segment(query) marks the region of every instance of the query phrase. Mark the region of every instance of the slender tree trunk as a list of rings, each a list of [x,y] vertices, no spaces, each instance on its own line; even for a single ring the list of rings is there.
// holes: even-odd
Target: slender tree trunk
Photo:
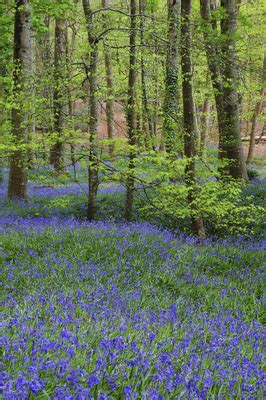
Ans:
[[[155,40],[155,51],[154,49],[155,55],[155,64],[153,74],[153,83],[155,90],[153,102],[152,118],[152,127],[154,146],[154,150],[158,149],[157,148],[158,134],[157,130],[158,120],[159,98],[159,68],[158,51],[158,47],[157,40]]]
[[[115,136],[115,126],[114,103],[114,80],[113,75],[112,58],[111,53],[108,46],[104,45],[104,54],[105,68],[107,88],[106,112],[107,124],[107,128],[108,140],[110,141],[109,146],[109,155],[112,157],[114,153],[115,146],[113,141]],[[107,15],[103,15],[104,20],[103,27],[106,30],[108,26],[108,20],[106,16]],[[102,0],[102,7],[105,8],[109,6],[109,0]]]
[[[162,137],[158,138],[158,130],[159,108],[159,83],[160,79],[159,62],[160,64],[159,57],[159,48],[158,39],[156,36],[156,21],[154,11],[152,6],[151,10],[151,14],[153,29],[152,33],[154,37],[154,59],[152,71],[152,84],[154,88],[154,96],[152,100],[151,111],[152,131],[153,145],[153,149],[156,151],[160,149],[160,145],[163,141]]]
[[[129,66],[128,88],[127,111],[128,138],[129,150],[129,160],[127,182],[126,200],[125,213],[125,217],[126,221],[132,221],[133,211],[134,187],[134,173],[136,152],[135,148],[136,144],[136,95],[135,90],[137,74],[136,69],[136,52],[137,20],[136,16],[137,12],[137,7],[136,0],[130,0],[130,35]]]
[[[141,55],[141,60],[140,58],[141,66],[141,79],[142,101],[142,109],[143,131],[145,136],[145,140],[147,149],[153,148],[154,150],[152,121],[147,92],[146,81],[147,80],[146,73],[146,69],[144,57],[145,46],[145,42],[144,35],[146,26],[145,22],[146,4],[146,0],[139,0],[140,27],[140,33]]]
[[[51,147],[51,163],[53,164],[55,172],[58,175],[64,171],[64,154],[63,156],[64,146],[63,137],[68,106],[67,92],[66,88],[67,68],[67,25],[65,19],[57,18],[55,22],[55,39],[54,62],[54,131],[57,135],[55,144]]]
[[[70,153],[71,163],[73,168],[74,180],[77,181],[76,166],[76,158],[75,153],[76,147],[74,142],[75,124],[75,103],[72,99],[72,89],[70,84],[71,80],[71,68],[74,61],[74,54],[76,47],[76,28],[75,24],[72,26],[71,45],[67,47],[67,63],[68,83],[67,87],[68,95],[68,102],[70,127],[71,131],[70,136]],[[74,0],[74,3],[77,4],[79,0]]]
[[[202,158],[206,158],[207,152],[207,144],[209,133],[210,117],[210,113],[211,107],[209,95],[207,94],[204,101],[203,108],[203,113],[201,122],[201,126],[200,147],[200,155]]]
[[[35,104],[34,99],[35,95],[34,84],[34,79],[33,79],[35,71],[34,70],[34,46],[35,40],[32,36],[32,33],[31,36],[31,45],[30,43],[31,49],[31,59],[29,63],[30,63],[30,75],[32,78],[31,97],[30,95],[29,102],[29,122],[27,132],[27,164],[28,168],[32,168],[34,163],[34,158],[36,154],[33,149],[34,145],[35,135],[36,126],[35,125]]]
[[[96,44],[91,52],[90,63],[91,78],[90,76],[90,112],[89,127],[90,139],[89,162],[89,168],[88,172],[89,176],[89,190],[88,207],[88,211],[87,216],[89,220],[95,219],[96,213],[96,205],[98,185],[99,185],[98,178],[98,167],[97,144],[97,139],[98,117],[98,100],[96,95],[97,89],[97,74],[98,52]]]
[[[266,136],[266,123],[265,120],[262,128],[261,133],[259,137],[256,142],[257,145],[261,140],[263,136]]]
[[[89,191],[88,202],[87,217],[90,221],[96,218],[96,205],[98,185],[99,185],[98,178],[98,165],[97,142],[98,114],[97,84],[98,60],[98,47],[97,40],[94,34],[93,17],[89,0],[82,0],[83,4],[84,14],[86,19],[87,27],[88,40],[90,47],[90,56],[89,61],[90,65],[89,88],[89,138],[90,142],[88,176]]]
[[[52,102],[52,96],[50,84],[48,82],[48,77],[51,72],[51,60],[50,37],[50,16],[45,16],[44,23],[46,31],[43,35],[41,44],[41,48],[42,76],[43,74],[45,80],[43,88],[43,97],[45,100],[44,104],[46,108],[50,110]],[[45,142],[46,142],[47,133],[52,131],[52,126],[50,116],[51,112],[43,119],[42,124],[42,157],[44,162],[48,161],[47,157],[46,148]]]
[[[181,16],[182,20],[181,29],[181,38],[182,42],[181,49],[181,55],[182,73],[183,77],[182,82],[183,102],[184,120],[184,152],[186,157],[188,158],[185,172],[186,176],[186,182],[188,189],[188,201],[191,212],[192,227],[195,234],[201,239],[205,239],[205,231],[203,221],[197,208],[196,172],[195,169],[195,152],[196,132],[194,111],[195,109],[193,96],[192,75],[192,56],[191,33],[191,22],[192,0],[181,0]]]
[[[250,135],[249,150],[248,149],[247,163],[251,163],[253,159],[255,146],[255,140],[257,123],[257,119],[263,108],[264,100],[265,102],[266,88],[266,51],[264,54],[264,58],[262,76],[262,85],[260,95],[260,99],[257,101],[252,119],[252,123]]]
[[[246,167],[241,139],[240,128],[239,105],[239,98],[237,90],[237,68],[235,38],[238,9],[237,8],[236,0],[222,0],[221,4],[225,12],[226,13],[221,21],[221,31],[223,42],[222,51],[223,73],[223,94],[224,116],[224,132],[223,137],[224,141],[223,146],[226,150],[229,161],[229,173],[232,178],[248,180]]]
[[[163,133],[165,140],[166,151],[171,153],[176,146],[178,121],[178,101],[179,103],[178,94],[178,46],[179,40],[178,40],[180,17],[180,0],[168,0],[168,44],[166,60],[165,94],[164,105],[164,112]]]
[[[224,141],[223,137],[224,135],[224,115],[223,92],[223,86],[221,73],[220,60],[220,56],[217,47],[215,43],[215,38],[217,38],[218,33],[217,26],[217,22],[215,18],[212,18],[210,0],[200,0],[201,10],[201,15],[206,24],[205,29],[204,37],[205,41],[205,47],[207,56],[208,66],[210,71],[212,83],[214,90],[215,99],[217,114],[219,134],[219,149],[218,156],[220,160],[227,159],[227,152],[223,145]],[[212,6],[212,8],[216,8],[216,1]]]
[[[29,0],[16,0],[15,5],[14,41],[14,63],[15,67],[13,77],[14,87],[13,91],[14,97],[14,106],[11,113],[12,131],[14,139],[14,143],[17,148],[11,155],[8,191],[8,197],[13,198],[17,197],[21,198],[25,198],[27,194],[27,153],[25,150],[29,125],[29,110],[27,104],[27,98],[31,91],[31,76],[32,68],[31,64],[32,60],[31,37],[30,12],[30,4]]]
[[[71,140],[73,140],[71,137],[70,146],[70,152],[71,164],[73,168],[74,179],[75,181],[77,180],[76,167],[76,159],[75,150],[76,150],[74,142]],[[71,99],[70,98],[69,105],[69,116],[72,122],[72,130],[75,131],[75,119],[74,121],[75,108]]]

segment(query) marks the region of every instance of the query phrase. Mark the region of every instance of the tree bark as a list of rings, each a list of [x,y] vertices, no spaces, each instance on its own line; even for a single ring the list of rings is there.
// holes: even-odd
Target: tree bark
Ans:
[[[247,179],[246,167],[244,162],[243,151],[240,135],[239,106],[239,101],[236,89],[236,70],[237,72],[234,35],[236,28],[236,18],[237,12],[235,0],[225,1],[222,2],[226,14],[221,24],[221,39],[223,43],[219,49],[215,43],[218,33],[218,28],[216,19],[211,17],[211,9],[216,9],[216,1],[210,4],[210,0],[200,0],[201,10],[201,15],[206,24],[204,36],[208,65],[214,90],[219,132],[219,148],[218,153],[219,159],[226,163],[228,160],[230,164],[220,169],[222,175],[225,176],[229,175],[233,178]]]
[[[88,180],[89,188],[87,216],[89,221],[95,219],[96,215],[96,210],[97,192],[99,183],[98,178],[98,165],[97,142],[98,114],[97,85],[98,61],[98,45],[96,37],[94,33],[93,18],[90,2],[89,0],[82,0],[84,13],[87,25],[88,42],[90,47],[89,62],[90,67],[89,84],[89,139],[90,143],[89,154]]]
[[[127,182],[126,200],[125,213],[125,221],[131,221],[133,216],[134,183],[134,173],[136,153],[135,147],[136,145],[136,95],[135,90],[137,76],[136,65],[136,52],[137,20],[136,16],[137,12],[137,7],[136,0],[130,0],[130,37],[129,42],[130,46],[129,55],[129,74],[128,81],[127,116],[128,133],[129,155],[129,160]]]
[[[188,189],[188,201],[191,213],[192,228],[195,234],[201,239],[205,239],[205,231],[203,221],[199,213],[197,206],[196,174],[195,167],[195,155],[196,151],[195,147],[196,137],[195,116],[194,114],[195,108],[194,104],[192,80],[192,56],[191,33],[191,22],[192,0],[181,0],[181,16],[182,20],[181,29],[181,54],[182,76],[183,107],[184,117],[184,153],[187,158],[187,163],[185,171],[186,178],[186,182]]]
[[[261,112],[263,108],[263,105],[265,101],[266,89],[266,51],[264,54],[264,58],[262,76],[262,85],[260,93],[260,99],[257,101],[252,119],[252,123],[250,135],[249,150],[248,149],[247,163],[251,163],[253,159],[255,147],[255,141],[257,122],[258,117]]]
[[[29,124],[29,108],[26,103],[27,98],[31,91],[32,54],[31,43],[30,4],[29,0],[16,0],[15,5],[14,40],[14,68],[13,79],[14,87],[13,91],[14,99],[14,106],[11,113],[12,131],[14,139],[14,143],[17,148],[11,155],[10,164],[9,182],[8,187],[8,198],[25,198],[27,195],[27,156],[26,147]]]
[[[155,150],[153,136],[153,131],[152,120],[147,92],[146,81],[147,80],[145,63],[144,56],[145,44],[146,46],[144,35],[146,26],[145,22],[146,4],[146,0],[139,0],[140,27],[140,34],[141,54],[140,58],[141,68],[141,80],[142,102],[142,117],[143,125],[142,129],[145,136],[145,140],[146,148]]]
[[[152,82],[154,89],[154,97],[152,103],[151,115],[152,125],[152,133],[154,145],[154,149],[155,151],[159,149],[158,142],[158,128],[157,130],[158,122],[159,98],[159,61],[158,52],[159,54],[158,41],[156,37],[155,36],[154,45],[154,55],[155,59],[154,61],[152,75]],[[154,19],[153,22],[155,23]],[[154,17],[154,15],[151,16]]]
[[[66,117],[68,110],[68,102],[66,85],[67,71],[67,27],[66,20],[58,17],[55,22],[55,38],[54,61],[54,131],[56,134],[56,141],[51,150],[51,162],[57,175],[64,172],[64,157],[63,153],[64,147],[63,139]]]
[[[52,114],[52,102],[53,104],[51,85],[49,82],[49,76],[51,73],[51,59],[50,26],[50,16],[45,16],[44,20],[44,24],[46,29],[46,31],[43,35],[41,43],[41,51],[42,71],[42,75],[44,78],[43,92],[44,104],[45,108],[49,110],[49,113],[44,113],[44,117],[42,120],[42,157],[44,162],[48,162],[46,150],[46,138],[49,132],[51,133],[53,124],[51,116]]]
[[[232,178],[248,180],[246,167],[241,139],[240,128],[239,105],[239,98],[237,90],[237,69],[235,36],[238,11],[237,7],[236,0],[222,0],[221,4],[224,9],[225,14],[221,21],[221,31],[223,42],[222,50],[223,76],[223,95],[224,117],[224,129],[222,138],[223,142],[223,147],[226,151],[229,162],[229,174]]]
[[[73,169],[74,180],[77,181],[76,166],[76,158],[75,153],[76,147],[74,142],[75,122],[75,103],[72,99],[72,89],[70,84],[71,80],[71,67],[74,60],[74,54],[76,47],[76,29],[75,24],[72,27],[71,43],[70,46],[67,46],[67,63],[68,83],[67,87],[68,97],[68,102],[70,127],[71,131],[70,136],[70,154],[71,162]],[[78,0],[75,0],[74,3],[77,4]]]
[[[107,131],[109,143],[109,155],[112,157],[114,153],[115,146],[113,141],[115,136],[115,126],[114,103],[114,85],[113,70],[112,63],[111,59],[112,59],[111,53],[108,46],[104,45],[104,54],[105,68],[107,88],[106,112],[107,124]],[[106,15],[103,15],[104,22],[102,27],[107,30],[108,25],[108,21]],[[107,8],[109,4],[109,0],[102,0],[102,7]]]
[[[200,156],[204,159],[206,158],[207,152],[207,144],[209,133],[210,117],[210,113],[211,107],[209,95],[207,94],[204,101],[203,108],[203,113],[201,121],[201,125],[200,146]]]
[[[217,22],[215,18],[212,18],[211,12],[211,8],[214,9],[216,8],[216,2],[210,5],[210,0],[200,0],[201,11],[201,15],[206,24],[204,36],[205,42],[205,46],[207,57],[208,67],[210,71],[212,83],[214,91],[215,101],[216,106],[218,123],[219,135],[219,147],[218,156],[220,160],[227,159],[227,150],[223,147],[224,139],[223,141],[224,129],[224,114],[223,93],[223,89],[222,76],[220,62],[220,56],[214,39],[218,36],[218,31]]]
[[[164,112],[163,133],[165,141],[166,151],[170,153],[173,152],[176,146],[178,121],[178,104],[179,100],[178,91],[178,41],[180,17],[180,0],[168,0],[168,45],[166,59],[165,95],[163,108]]]

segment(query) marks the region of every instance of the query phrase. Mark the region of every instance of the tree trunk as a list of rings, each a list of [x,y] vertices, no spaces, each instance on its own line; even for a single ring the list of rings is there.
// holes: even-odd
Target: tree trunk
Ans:
[[[221,58],[221,51],[216,46],[218,31],[216,18],[212,18],[211,9],[216,9],[216,1],[210,5],[210,0],[200,0],[201,8],[201,15],[206,24],[204,36],[208,65],[214,90],[219,132],[219,149],[218,153],[219,159],[226,163],[228,160],[230,164],[220,169],[223,176],[228,175],[235,178],[247,179],[246,167],[244,162],[242,145],[240,135],[239,110],[239,104],[238,95],[235,87],[236,83],[235,41],[233,37],[236,27],[236,18],[237,11],[233,6],[234,0],[223,2],[224,7],[227,15],[223,20],[221,27],[222,39],[224,43],[222,44],[223,57]]]
[[[255,146],[255,140],[257,123],[257,119],[263,108],[264,100],[265,102],[266,88],[266,51],[264,54],[264,58],[262,76],[262,85],[260,95],[260,99],[257,101],[252,119],[252,123],[250,135],[249,150],[248,149],[247,163],[251,163],[253,159]]]
[[[68,106],[67,92],[66,88],[67,68],[67,25],[65,19],[57,18],[55,22],[55,39],[54,62],[54,131],[56,134],[56,141],[51,150],[51,163],[53,164],[55,172],[58,175],[64,171],[64,161],[63,150],[64,148],[63,137]]]
[[[33,55],[34,49],[34,39],[31,33],[31,39],[30,37],[31,42],[30,47],[31,45],[31,60],[29,60],[30,68],[30,75],[32,78],[32,83],[31,90],[29,98],[29,122],[27,130],[27,166],[29,169],[33,167],[34,163],[34,159],[36,154],[33,149],[34,148],[35,132],[36,128],[35,123],[35,104],[34,100],[35,96],[34,81],[33,76],[34,78],[34,53]]]
[[[32,59],[30,13],[30,4],[29,0],[16,0],[15,5],[14,41],[14,63],[15,67],[13,75],[13,79],[14,87],[13,91],[14,97],[14,106],[11,113],[12,131],[16,150],[12,153],[10,161],[10,167],[8,191],[8,197],[13,198],[17,197],[21,198],[25,198],[27,194],[27,153],[25,149],[29,125],[29,111],[27,103],[27,98],[31,90],[31,74],[32,68],[31,63]]]
[[[240,131],[239,102],[239,98],[237,90],[237,67],[235,38],[237,17],[238,11],[236,3],[236,0],[222,0],[221,4],[226,14],[224,16],[221,21],[221,32],[223,41],[222,52],[222,60],[223,66],[222,70],[223,84],[224,127],[223,136],[223,147],[226,151],[229,162],[229,174],[232,178],[248,180],[247,172],[244,157]]]
[[[77,180],[76,167],[76,157],[75,153],[76,147],[74,142],[75,138],[74,136],[75,130],[75,103],[72,99],[72,95],[71,78],[71,71],[72,65],[74,61],[74,54],[76,47],[76,27],[73,23],[72,30],[71,41],[71,45],[67,47],[67,63],[68,83],[67,87],[68,97],[68,103],[70,127],[71,131],[70,136],[70,152],[71,164],[73,168],[73,173],[75,182]],[[74,0],[75,6],[78,2],[78,0]]]
[[[45,108],[49,110],[48,115],[44,113],[44,117],[42,121],[42,156],[44,163],[48,162],[46,150],[46,145],[45,145],[47,134],[52,131],[52,120],[50,115],[52,114],[52,95],[51,84],[47,82],[49,82],[49,74],[51,74],[51,50],[50,45],[51,47],[50,40],[50,16],[45,16],[44,20],[44,24],[47,31],[43,34],[41,45],[42,75],[44,77],[45,83],[44,81],[43,92],[44,104]]]
[[[144,57],[145,43],[144,34],[146,26],[145,22],[146,4],[146,0],[139,0],[140,27],[140,35],[141,53],[141,57],[140,61],[141,65],[141,79],[142,101],[142,109],[143,131],[145,138],[146,148],[148,149],[152,148],[154,150],[153,130],[151,114],[149,104],[147,92],[146,81],[147,77],[146,76],[146,69]]]
[[[194,113],[195,109],[193,96],[192,75],[192,56],[191,33],[191,22],[192,0],[181,0],[181,15],[182,19],[181,30],[181,52],[182,78],[183,105],[184,119],[184,152],[187,159],[187,163],[185,172],[186,176],[186,182],[188,189],[188,201],[191,212],[192,227],[195,234],[201,239],[205,239],[205,231],[203,221],[199,213],[197,206],[196,174],[195,169],[195,148],[196,136],[195,117]]]
[[[154,150],[158,150],[158,131],[157,127],[158,123],[158,119],[159,99],[159,61],[158,52],[159,52],[157,40],[155,37],[155,47],[154,51],[155,59],[154,66],[152,83],[153,83],[155,94],[154,92],[154,97],[152,105],[152,111],[151,115],[152,123],[152,133],[154,144]]]
[[[111,53],[108,46],[104,45],[104,54],[105,68],[107,88],[106,112],[107,124],[107,131],[109,143],[109,155],[112,157],[114,153],[114,148],[115,148],[113,140],[115,137],[115,126],[114,103],[114,83],[112,63],[111,59],[112,59]],[[103,29],[107,29],[108,25],[108,21],[105,14],[103,16],[104,21],[103,25]],[[107,8],[109,4],[109,0],[102,0],[102,7]]]
[[[136,0],[130,0],[130,39],[129,62],[128,92],[127,107],[127,117],[128,133],[129,155],[129,160],[127,182],[126,200],[125,213],[125,217],[126,221],[131,221],[133,212],[134,186],[134,174],[136,151],[135,147],[136,145],[136,95],[135,90],[137,74],[136,69],[136,52],[137,20],[136,16],[137,10]]]
[[[223,92],[223,86],[221,73],[220,60],[220,56],[217,48],[215,43],[215,39],[218,34],[217,26],[217,22],[215,18],[212,18],[210,0],[200,0],[201,11],[201,15],[206,24],[204,32],[205,46],[207,57],[208,67],[210,71],[212,83],[214,91],[217,114],[219,134],[219,146],[218,157],[222,160],[227,159],[227,150],[223,147],[224,139],[223,141],[224,129],[224,115]],[[212,9],[216,9],[216,2],[212,5]],[[229,173],[228,169],[225,170]]]
[[[94,34],[93,17],[89,0],[82,0],[83,4],[84,14],[86,19],[87,27],[88,40],[90,48],[90,54],[89,61],[90,65],[89,86],[89,138],[90,142],[89,155],[88,180],[89,188],[88,202],[87,217],[89,221],[95,219],[96,213],[96,205],[98,185],[99,185],[98,178],[98,166],[97,143],[98,113],[97,86],[98,58],[98,47],[97,40]]]
[[[201,121],[201,125],[200,146],[200,156],[204,159],[206,158],[207,152],[207,144],[209,133],[210,117],[210,113],[211,107],[209,95],[207,94],[204,101],[203,108],[203,113]]]
[[[176,147],[178,120],[178,45],[179,41],[178,40],[180,16],[180,0],[168,0],[168,44],[166,60],[165,94],[163,111],[164,109],[163,133],[165,141],[166,151],[170,153],[173,152]]]

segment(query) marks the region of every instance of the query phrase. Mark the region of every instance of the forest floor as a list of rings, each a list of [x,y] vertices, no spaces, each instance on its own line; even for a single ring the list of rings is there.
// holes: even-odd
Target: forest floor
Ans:
[[[89,223],[77,219],[73,210],[82,214],[86,206],[85,196],[86,186],[72,183],[55,187],[46,184],[40,179],[31,182],[29,202],[9,202],[5,200],[5,185],[1,187],[0,251],[1,275],[1,315],[0,398],[7,399],[232,399],[263,399],[265,376],[263,372],[263,242],[254,237],[246,238],[209,239],[200,244],[191,236],[174,233],[146,222],[125,223],[110,221]],[[121,195],[121,187],[114,185],[101,188],[100,198],[100,219],[122,211],[105,199],[109,196],[117,200]]]

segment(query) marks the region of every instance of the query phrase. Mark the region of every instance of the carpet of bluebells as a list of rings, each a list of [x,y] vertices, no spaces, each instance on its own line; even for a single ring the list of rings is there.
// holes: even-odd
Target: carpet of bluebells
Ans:
[[[13,203],[5,201],[5,188],[1,186],[0,249],[0,330],[0,399],[37,399],[127,399],[264,399],[265,376],[263,370],[263,242],[255,238],[241,239],[208,240],[200,244],[192,237],[179,235],[147,223],[133,223],[129,225],[112,221],[88,223],[73,217],[73,209],[84,204],[76,199],[84,195],[85,186],[75,184],[57,188],[31,185],[29,190],[30,198],[27,203],[17,202]],[[114,187],[102,188],[102,192],[115,196],[122,188]]]

